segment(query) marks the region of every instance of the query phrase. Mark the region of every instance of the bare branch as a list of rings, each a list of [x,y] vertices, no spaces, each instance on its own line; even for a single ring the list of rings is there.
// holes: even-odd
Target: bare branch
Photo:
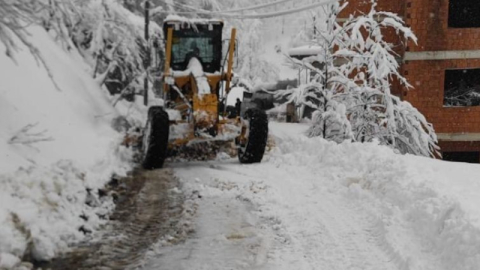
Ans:
[[[15,133],[15,135],[11,137],[8,141],[8,144],[17,144],[30,145],[36,143],[42,142],[53,141],[53,137],[49,136],[47,137],[46,132],[47,134],[47,130],[37,131],[32,131],[32,129],[38,126],[38,122],[33,124],[28,124]]]
[[[37,62],[42,64],[56,89],[60,91],[59,87],[55,81],[53,74],[45,59],[37,47],[30,42],[27,37],[29,34],[26,29],[26,27],[32,24],[37,24],[41,21],[37,14],[46,7],[38,1],[34,2],[35,3],[20,1],[13,1],[11,2],[3,3],[0,7],[0,41],[6,46],[6,55],[12,59],[16,63],[17,63],[13,54],[20,49],[19,48],[16,39],[20,40],[20,43],[27,47]]]

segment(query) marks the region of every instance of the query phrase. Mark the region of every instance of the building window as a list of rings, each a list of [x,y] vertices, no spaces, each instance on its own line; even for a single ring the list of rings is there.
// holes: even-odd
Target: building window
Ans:
[[[480,1],[476,0],[449,0],[449,7],[448,26],[452,28],[473,28],[480,27]]]
[[[443,152],[442,154],[443,160],[450,161],[458,162],[475,163],[479,163],[480,161],[480,153],[478,152]]]
[[[480,69],[456,69],[452,70],[445,70],[444,97],[444,107],[455,107],[478,106],[480,105]]]

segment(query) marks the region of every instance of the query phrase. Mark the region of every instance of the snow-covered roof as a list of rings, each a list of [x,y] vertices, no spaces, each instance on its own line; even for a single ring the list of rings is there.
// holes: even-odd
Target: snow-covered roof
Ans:
[[[210,19],[192,18],[188,18],[176,15],[168,15],[166,19],[164,20],[164,24],[169,23],[178,23],[197,24],[223,24],[223,20],[219,19]]]
[[[287,103],[283,103],[267,111],[268,114],[275,114],[282,113],[286,113],[287,109]]]
[[[275,90],[277,85],[277,82],[269,82],[271,83],[266,83],[258,84],[253,87],[252,92],[262,91]]]
[[[321,46],[311,45],[304,45],[306,46],[295,47],[297,48],[292,48],[288,50],[288,55],[291,56],[299,56],[316,55],[322,52],[323,48]]]

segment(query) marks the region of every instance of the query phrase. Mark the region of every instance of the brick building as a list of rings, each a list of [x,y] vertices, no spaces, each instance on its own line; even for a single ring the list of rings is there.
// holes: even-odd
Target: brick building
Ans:
[[[470,0],[378,0],[377,10],[389,11],[399,14],[412,29],[418,38],[418,44],[409,43],[405,45],[394,33],[386,33],[389,41],[396,45],[395,49],[400,55],[402,73],[415,88],[410,90],[403,89],[393,82],[393,92],[409,102],[423,113],[429,121],[433,124],[439,138],[439,143],[445,159],[472,162],[480,162],[480,15],[480,1]],[[340,14],[340,18],[360,12],[367,12],[370,8],[370,0],[349,0],[349,6]]]

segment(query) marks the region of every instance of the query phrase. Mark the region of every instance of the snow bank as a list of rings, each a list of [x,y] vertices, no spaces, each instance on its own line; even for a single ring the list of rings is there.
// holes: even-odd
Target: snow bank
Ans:
[[[49,259],[72,243],[81,240],[85,235],[78,230],[90,231],[103,222],[99,217],[105,215],[114,206],[110,200],[98,198],[97,190],[110,180],[112,174],[125,174],[130,168],[130,150],[120,146],[123,136],[111,128],[111,121],[117,114],[104,92],[92,78],[93,72],[74,48],[67,50],[55,41],[43,28],[31,26],[29,39],[44,58],[58,88],[49,77],[45,68],[36,61],[25,46],[20,46],[20,50],[14,55],[15,61],[9,58],[3,53],[0,54],[0,221],[0,268],[9,267],[17,261],[13,257],[21,258],[25,255],[30,255],[39,260]],[[0,51],[4,52],[4,46],[0,42]]]
[[[275,146],[259,164],[239,164],[237,159],[219,156],[216,161],[171,163],[187,202],[183,219],[179,224],[180,233],[184,224],[194,235],[183,241],[184,234],[166,236],[147,258],[144,269],[341,269],[424,270],[479,269],[480,218],[479,199],[475,192],[480,185],[474,178],[480,174],[479,165],[451,163],[419,157],[397,155],[389,148],[375,144],[345,143],[339,144],[318,138],[308,138],[304,135],[309,125],[297,124],[285,124],[270,122],[269,132],[275,139]]]
[[[0,172],[16,170],[19,166],[40,165],[47,165],[60,159],[73,159],[84,165],[91,165],[97,158],[102,158],[105,152],[105,146],[114,138],[119,136],[109,126],[109,121],[115,116],[115,112],[101,89],[91,78],[90,70],[84,63],[81,57],[75,51],[65,52],[41,27],[31,27],[31,39],[35,46],[40,50],[53,74],[59,89],[56,88],[44,69],[30,54],[27,48],[22,47],[22,51],[15,55],[16,63],[4,54],[0,55],[1,84],[0,89],[0,115],[4,116],[0,124]],[[43,137],[51,140],[33,144],[9,143],[10,139],[20,130],[28,124],[38,124],[29,132],[34,133],[45,131]],[[5,49],[0,43],[0,52]]]
[[[345,188],[345,195],[369,210],[377,221],[378,240],[396,259],[403,269],[477,269],[480,264],[480,198],[476,192],[480,186],[478,179],[480,168],[477,164],[466,164],[452,163],[407,155],[403,156],[395,154],[389,148],[373,144],[347,143],[338,144],[318,138],[308,139],[300,134],[292,135],[291,124],[276,124],[271,126],[276,137],[276,150],[270,157],[270,161],[280,166],[285,163],[298,166],[315,175],[320,179],[329,179],[333,182],[341,183]],[[405,240],[403,231],[412,231],[415,237]],[[420,258],[440,258],[440,260],[431,260],[427,266]]]

